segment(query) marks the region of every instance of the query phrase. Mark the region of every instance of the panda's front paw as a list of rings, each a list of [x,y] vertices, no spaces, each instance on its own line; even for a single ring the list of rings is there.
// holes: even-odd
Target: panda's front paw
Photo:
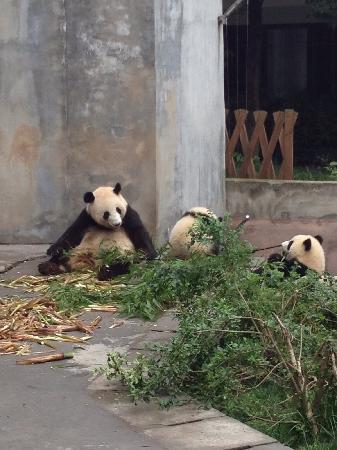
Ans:
[[[110,266],[108,265],[104,265],[100,267],[97,276],[98,280],[102,281],[106,281],[111,279],[115,276],[123,275],[128,273],[130,264],[128,263],[116,263]]]
[[[54,244],[50,246],[47,251],[47,255],[50,256],[54,258],[58,258],[62,256],[63,254],[63,248],[58,245]]]

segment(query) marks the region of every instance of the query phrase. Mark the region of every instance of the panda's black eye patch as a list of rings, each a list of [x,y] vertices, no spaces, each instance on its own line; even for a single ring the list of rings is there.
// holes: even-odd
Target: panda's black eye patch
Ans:
[[[116,209],[116,210],[118,214],[121,214],[121,210],[118,206]]]
[[[308,239],[306,239],[303,243],[305,250],[305,251],[309,251],[311,248],[311,241],[309,237]]]
[[[293,243],[293,240],[292,240],[290,241],[289,242],[287,248],[288,252],[289,251]]]

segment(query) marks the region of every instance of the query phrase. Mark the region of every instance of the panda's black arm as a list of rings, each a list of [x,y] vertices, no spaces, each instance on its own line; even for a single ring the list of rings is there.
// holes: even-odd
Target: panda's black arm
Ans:
[[[301,276],[305,276],[307,272],[307,267],[304,265],[294,260],[288,260],[284,258],[281,254],[275,253],[268,257],[267,261],[270,263],[280,262],[282,267],[282,271],[285,277],[289,277],[289,276],[291,272],[294,268],[295,267],[297,273]]]
[[[286,269],[286,273],[285,271],[286,276],[289,276],[294,267],[298,275],[302,276],[301,277],[306,275],[307,273],[308,268],[305,265],[295,261],[296,260],[289,260],[291,261],[286,261],[286,265],[285,263]]]
[[[79,245],[85,233],[89,226],[90,226],[96,223],[93,220],[89,215],[84,208],[75,221],[60,237],[55,243],[51,245],[47,251],[47,254],[52,257],[53,260],[57,260],[59,258],[63,256],[63,251],[67,251]]]
[[[150,260],[154,259],[157,255],[156,251],[153,244],[149,234],[142,222],[138,213],[132,208],[128,205],[126,214],[123,220],[123,226],[129,238],[132,242],[136,250],[142,250],[145,254],[147,259]]]

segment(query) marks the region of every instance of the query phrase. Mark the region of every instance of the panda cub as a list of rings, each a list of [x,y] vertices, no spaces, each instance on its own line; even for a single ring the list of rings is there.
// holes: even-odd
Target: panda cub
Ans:
[[[169,238],[169,245],[170,249],[169,252],[170,256],[185,259],[191,256],[192,253],[200,253],[208,255],[216,254],[216,249],[214,244],[191,243],[192,238],[189,232],[195,223],[198,217],[202,217],[206,220],[210,218],[217,218],[217,216],[210,210],[204,207],[197,206],[192,208],[183,215],[174,226],[171,231]]]
[[[310,269],[322,276],[325,270],[325,254],[322,246],[323,240],[320,235],[313,236],[309,235],[296,235],[289,240],[282,243],[282,254],[273,254],[269,256],[267,261],[270,263],[277,262],[281,262],[281,269],[285,277],[289,276],[289,275],[296,262],[296,270],[298,274],[302,276],[306,275],[308,269]],[[261,273],[260,269],[257,269],[256,273]]]
[[[47,250],[47,254],[52,257],[49,261],[42,263],[38,266],[39,272],[44,275],[53,275],[78,269],[91,268],[98,266],[97,256],[100,249],[116,248],[122,253],[133,252],[137,250],[143,251],[147,259],[155,259],[156,253],[152,241],[138,214],[127,202],[121,193],[121,186],[119,182],[113,187],[106,186],[97,188],[94,192],[88,192],[83,195],[86,206],[75,221],[56,242]],[[98,275],[99,280],[106,280],[115,275],[127,273],[129,268],[127,263],[117,263],[112,266],[101,266]],[[71,250],[70,257],[64,254]]]

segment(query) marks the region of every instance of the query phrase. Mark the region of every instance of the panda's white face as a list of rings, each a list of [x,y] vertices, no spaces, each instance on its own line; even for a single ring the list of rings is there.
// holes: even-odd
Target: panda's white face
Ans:
[[[305,256],[307,252],[311,251],[313,246],[312,241],[313,243],[313,236],[307,235],[297,235],[287,241],[282,242],[282,249],[284,256],[288,259],[297,259]]]
[[[315,236],[307,235],[296,235],[288,241],[282,242],[282,250],[284,255],[287,260],[295,260],[303,264],[313,270],[319,273],[323,273],[325,269],[325,258],[324,251],[321,245],[323,241],[319,235]]]
[[[107,228],[113,228],[121,226],[127,209],[127,203],[123,196],[120,193],[120,185],[119,183],[114,187],[99,187],[93,192],[87,192],[84,197],[84,200],[87,204],[86,209],[88,213],[96,223]]]

